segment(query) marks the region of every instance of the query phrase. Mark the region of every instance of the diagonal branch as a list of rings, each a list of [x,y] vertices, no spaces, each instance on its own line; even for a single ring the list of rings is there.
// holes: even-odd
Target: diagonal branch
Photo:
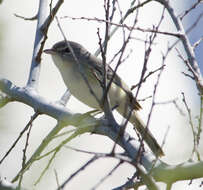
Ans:
[[[49,14],[48,10],[48,6],[49,0],[40,0],[39,9],[37,16],[38,20],[37,26],[35,39],[34,46],[33,54],[32,58],[32,62],[30,70],[29,78],[27,83],[27,87],[32,88],[36,90],[38,86],[39,80],[40,69],[41,55],[43,51],[44,45],[47,38],[47,35],[48,29],[52,21],[58,10],[62,4],[64,0],[59,0]]]
[[[185,30],[184,29],[183,25],[180,18],[177,17],[173,8],[169,3],[169,1],[165,0],[154,0],[160,3],[167,9],[169,14],[170,14],[171,19],[172,19],[175,26],[180,35],[179,39],[180,39],[183,45],[188,58],[188,64],[187,66],[188,68],[192,73],[194,77],[196,84],[197,87],[201,95],[203,95],[203,79],[201,74],[200,69],[196,60],[194,50],[191,44],[190,43]],[[192,67],[192,71],[191,69]]]
[[[29,78],[27,83],[27,87],[33,88],[36,90],[38,86],[39,80],[40,68],[40,64],[41,60],[38,54],[40,50],[41,43],[44,37],[43,31],[41,29],[42,26],[45,21],[48,14],[48,8],[47,10],[49,0],[40,0],[39,7],[37,15],[37,22],[38,20],[37,26],[35,39],[33,53],[32,57],[32,61],[30,71]]]
[[[37,112],[41,114],[45,114],[50,116],[54,118],[63,123],[63,125],[70,125],[77,126],[78,122],[84,117],[82,114],[76,114],[72,113],[65,107],[55,103],[51,102],[37,94],[33,89],[33,91],[29,89],[17,87],[11,81],[4,79],[0,78],[0,90],[7,94],[11,97],[13,101],[21,102],[26,104],[32,107]],[[116,123],[111,124],[116,126],[109,126],[110,124],[104,119],[97,119],[93,117],[88,116],[85,122],[89,122],[98,123],[95,126],[94,131],[89,131],[93,133],[107,136],[115,142],[119,144],[126,152],[130,158],[134,160],[138,153],[140,143],[129,134],[125,130],[123,136],[118,137],[118,133],[121,127]],[[153,166],[152,162],[156,158],[151,154],[146,154],[148,153],[142,155],[141,163],[147,171],[150,171]],[[58,129],[52,129],[56,131]],[[58,134],[57,132],[54,136]],[[40,149],[41,151],[44,149]],[[117,129],[115,130],[112,129]]]

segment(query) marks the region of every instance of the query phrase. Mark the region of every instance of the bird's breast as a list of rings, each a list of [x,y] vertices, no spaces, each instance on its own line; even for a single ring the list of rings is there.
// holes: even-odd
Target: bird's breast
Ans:
[[[67,61],[62,60],[60,57],[53,57],[54,62],[57,67],[58,68],[67,87],[70,91],[73,96],[90,107],[99,109],[99,104],[97,100],[101,100],[102,94],[102,89],[99,84],[97,80],[93,79],[87,75],[86,71],[76,63],[71,63]],[[85,78],[87,79],[88,83],[88,85],[86,81],[85,83]],[[97,98],[93,97],[96,96]]]
[[[81,69],[76,63],[72,63],[68,62],[56,57],[53,57],[54,62],[57,67],[58,68],[67,87],[70,91],[73,96],[82,102],[90,107],[98,109],[100,109],[99,105],[98,100],[101,101],[103,96],[103,89],[100,83],[91,71],[84,69],[81,65]],[[119,106],[124,108],[126,104],[127,97],[125,92],[119,87],[115,84],[113,82],[109,91],[109,95],[112,107],[119,105]],[[88,85],[87,83],[85,80],[88,80]]]

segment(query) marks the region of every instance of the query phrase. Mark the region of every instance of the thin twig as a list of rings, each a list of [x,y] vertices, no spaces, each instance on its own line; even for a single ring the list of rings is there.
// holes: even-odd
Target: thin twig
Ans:
[[[36,16],[30,17],[26,17],[16,14],[13,15],[24,20],[32,21],[37,20],[38,14],[34,15]]]
[[[67,89],[66,91],[60,99],[60,100],[56,102],[62,105],[65,106],[69,100],[71,96],[71,94],[69,90]]]
[[[132,177],[128,179],[128,181],[124,184],[120,186],[113,189],[111,190],[127,190],[133,188],[136,190],[138,190],[139,186],[144,185],[144,184],[141,180],[138,172],[135,172]]]
[[[26,164],[26,152],[28,147],[28,143],[32,127],[32,123],[30,123],[30,126],[29,126],[26,138],[25,148],[23,150],[22,167],[23,168],[24,168]],[[18,184],[19,189],[20,188],[22,184],[23,176],[23,172],[20,176]]]
[[[203,2],[202,0],[197,0],[190,8],[184,11],[184,12],[180,14],[182,16],[179,16],[181,20],[189,13],[194,9],[201,3]]]
[[[177,103],[178,98],[174,98],[176,99],[168,100],[169,101],[156,102],[156,105],[172,104],[170,103],[172,103],[182,116],[185,116],[185,113],[184,112]]]
[[[114,173],[116,169],[118,169],[123,162],[124,161],[120,161],[108,172],[109,173],[105,175],[95,186],[91,188],[91,190],[95,190],[109,177]]]
[[[154,0],[162,4],[167,10],[177,30],[180,34],[179,38],[181,41],[183,45],[188,58],[188,65],[187,63],[188,68],[192,73],[194,76],[197,88],[202,96],[203,93],[203,79],[201,74],[200,69],[197,62],[195,58],[195,54],[193,49],[188,38],[186,31],[184,30],[183,23],[182,23],[180,18],[177,17],[173,8],[167,0]],[[201,15],[200,14],[199,19],[203,14],[202,12]],[[198,23],[198,21],[194,22],[197,23]],[[192,67],[192,71],[191,69]]]
[[[60,185],[59,180],[58,174],[55,168],[54,170],[55,177],[56,179],[57,187],[59,188]]]
[[[197,48],[198,45],[203,41],[203,37],[200,38],[200,39],[193,44],[193,49]]]
[[[66,37],[60,24],[58,17],[55,17],[57,22],[58,27],[64,39],[67,43],[67,45],[70,50],[75,62],[76,62],[77,65],[79,69],[79,71],[89,90],[92,95],[93,95],[95,99],[98,103],[100,106],[101,104],[101,102],[94,91],[94,90],[88,80],[86,74],[85,76],[84,70],[80,63],[79,59],[74,52],[74,51],[69,42],[66,38]]]
[[[70,181],[78,174],[88,166],[92,163],[98,159],[98,157],[97,156],[93,156],[92,158],[87,161],[84,165],[77,170],[75,171],[77,172],[72,173],[70,177],[64,181],[65,182],[56,189],[59,190],[66,188],[65,187],[69,182]]]
[[[95,18],[83,17],[75,17],[65,16],[60,18],[63,18],[61,19],[68,18],[74,20],[80,20],[95,21],[99,22],[108,23],[111,25],[115,25],[114,26],[128,29],[129,31],[136,30],[143,32],[150,33],[155,33],[165,35],[171,36],[179,38],[181,37],[181,34],[177,32],[177,33],[170,32],[157,30],[152,29],[148,29],[139,27],[135,27],[124,24],[115,23],[107,20],[94,17]]]
[[[162,69],[164,69],[162,68],[166,66],[164,65],[163,65],[158,68],[154,70],[149,72],[142,80],[142,83],[146,82],[147,78],[154,74],[158,71]],[[133,85],[131,88],[131,90],[132,90],[138,87],[139,84],[135,84],[137,85]]]
[[[200,155],[198,151],[197,135],[195,129],[192,119],[191,110],[188,105],[186,101],[185,95],[182,91],[182,100],[185,106],[188,113],[189,123],[191,127],[193,135],[193,148],[192,155],[195,153],[198,159],[199,161],[200,159]]]
[[[141,72],[140,81],[139,79],[137,90],[135,96],[137,99],[139,91],[143,83],[143,80],[147,80],[145,78],[145,74],[147,70],[147,66],[150,54],[151,54],[151,49],[152,45],[155,40],[157,36],[157,32],[154,32],[149,38],[149,44],[145,43],[145,51],[144,60],[143,67]],[[158,31],[161,24],[164,18],[165,8],[163,8],[161,17],[160,18],[159,22],[156,27],[154,27],[153,31]]]
[[[112,83],[118,69],[122,62],[122,58],[126,49],[127,45],[128,44],[132,34],[132,30],[131,30],[128,35],[127,38],[128,39],[124,39],[123,44],[120,50],[119,49],[120,55],[117,62],[115,69],[113,70],[113,74],[108,84],[107,91],[110,87],[111,83]],[[128,107],[126,105],[126,110],[124,111],[127,111],[127,113],[125,117],[126,120],[122,126],[119,130],[118,133],[118,137],[116,138],[118,138],[123,135],[124,132],[127,126],[129,120],[131,116],[133,110],[131,108],[128,112]],[[137,21],[137,19],[138,13],[137,13],[134,20],[133,25],[134,26],[136,25]],[[114,152],[116,147],[117,141],[115,141],[114,145],[111,152],[113,153]]]
[[[40,113],[34,113],[34,114],[31,118],[30,120],[23,130],[22,130],[17,138],[9,149],[4,156],[0,161],[0,165],[3,161],[9,154],[16,145],[17,143],[20,139],[26,130],[28,130],[29,127],[32,123],[37,117],[39,114]]]

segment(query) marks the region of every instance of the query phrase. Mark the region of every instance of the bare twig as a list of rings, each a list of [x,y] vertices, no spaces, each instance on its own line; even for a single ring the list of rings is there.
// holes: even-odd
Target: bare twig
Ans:
[[[32,123],[31,121],[29,128],[28,129],[26,140],[25,147],[23,150],[22,166],[22,168],[24,168],[26,164],[26,152],[28,147],[28,143],[32,127]],[[18,187],[21,187],[23,178],[23,173],[21,176],[20,174],[19,182],[18,183]],[[32,117],[31,116],[32,121],[33,121]],[[36,114],[38,115],[37,112]]]
[[[203,40],[203,37],[200,38],[200,39],[193,44],[193,48],[195,49]]]
[[[63,189],[67,183],[81,171],[85,169],[89,164],[98,159],[104,157],[112,157],[117,159],[121,162],[118,163],[121,163],[126,162],[134,166],[138,171],[137,175],[141,176],[143,181],[146,186],[153,190],[157,190],[159,189],[155,183],[152,177],[146,174],[145,172],[135,160],[132,160],[130,159],[126,156],[122,154],[116,154],[112,153],[108,154],[102,153],[95,153],[87,151],[80,150],[78,149],[73,149],[80,152],[90,153],[88,154],[94,154],[94,156],[82,166],[75,172],[66,180],[65,181],[59,188],[61,188]],[[118,166],[121,164],[117,165]]]
[[[80,20],[95,21],[99,22],[108,23],[111,25],[115,25],[114,26],[128,29],[129,31],[136,30],[143,32],[150,33],[155,33],[165,35],[167,35],[179,38],[181,37],[181,34],[177,32],[177,33],[170,32],[157,30],[151,29],[147,29],[139,27],[129,26],[130,25],[116,23],[103,19],[98,18],[94,17],[96,18],[80,17],[75,17],[65,16],[60,18],[63,18],[61,19],[68,18],[74,20]]]
[[[90,189],[92,190],[96,190],[98,186],[99,188],[99,184],[100,185],[109,177],[114,173],[117,168],[118,170],[118,168],[123,162],[124,161],[120,161],[107,173],[109,174],[105,174],[107,175],[103,177],[95,186]]]
[[[203,17],[203,13],[200,13],[198,17],[197,17],[192,25],[186,30],[186,34],[187,34],[193,30],[197,25],[202,18]]]
[[[167,10],[171,17],[176,28],[180,35],[179,38],[181,41],[183,45],[187,55],[188,59],[188,65],[187,63],[188,68],[192,73],[194,76],[197,88],[202,96],[203,92],[203,79],[201,74],[200,69],[197,62],[195,58],[195,54],[188,38],[188,36],[187,36],[182,23],[180,19],[176,15],[173,8],[167,0],[154,0],[162,4]],[[195,23],[197,23],[196,21]]]
[[[113,189],[111,190],[127,190],[133,188],[136,190],[138,190],[138,187],[144,185],[139,176],[139,173],[137,172],[135,172],[132,177],[128,179],[128,181],[124,184],[120,186]]]
[[[78,58],[73,50],[73,49],[70,44],[68,40],[67,40],[63,30],[60,24],[58,17],[55,17],[57,22],[58,27],[64,39],[67,43],[67,45],[70,50],[75,62],[76,62],[77,65],[79,69],[79,71],[89,90],[90,92],[98,103],[100,106],[101,104],[101,102],[94,91],[94,90],[88,80],[87,77],[84,72],[84,69],[82,68]]]
[[[200,141],[200,137],[202,130],[202,128],[203,124],[202,126],[203,120],[203,96],[201,96],[200,99],[200,108],[198,122],[199,126],[198,124],[197,135],[197,143],[199,146]]]
[[[107,89],[107,91],[110,87],[111,83],[112,83],[118,69],[122,62],[122,58],[126,49],[127,45],[128,44],[132,34],[132,30],[131,30],[128,35],[126,40],[124,35],[124,39],[123,44],[122,46],[120,50],[119,49],[120,55],[117,62],[116,66],[113,72],[113,74],[108,84]],[[120,137],[118,136],[122,136],[127,126],[127,125],[132,113],[132,110],[127,111],[128,109],[126,106],[126,120],[120,129],[119,130],[117,139],[118,138]],[[133,26],[135,26],[137,22],[137,18],[138,14],[136,14],[133,24]],[[112,149],[112,154],[115,150],[117,141],[116,140]]]
[[[184,93],[182,91],[182,98],[183,96],[182,100],[185,106],[188,113],[189,123],[191,127],[193,135],[193,148],[192,155],[195,153],[198,159],[199,161],[200,159],[200,155],[198,151],[198,145],[197,141],[198,143],[197,137],[197,133],[196,133],[194,125],[192,119],[191,111],[186,101]]]
[[[37,20],[38,16],[38,14],[34,15],[36,16],[30,17],[26,17],[16,14],[13,15],[24,20],[32,21]]]
[[[154,86],[154,89],[152,97],[152,102],[150,110],[148,117],[146,127],[146,131],[148,127],[150,122],[153,110],[155,105],[156,105],[155,100],[155,98],[157,90],[160,80],[161,75],[163,71],[164,67],[162,67],[162,68],[159,72],[158,77],[157,75],[157,80]],[[163,61],[162,65],[164,65],[164,59],[163,57]]]
[[[71,96],[70,91],[67,89],[66,91],[60,99],[60,100],[56,102],[62,105],[65,106],[69,100]]]
[[[177,105],[177,100],[178,100],[176,97],[175,99],[161,102],[156,102],[156,105],[170,104],[172,103],[182,116],[185,116],[185,114],[178,104]]]
[[[203,2],[202,0],[197,0],[190,8],[186,10],[182,13],[180,15],[182,16],[179,16],[181,20],[189,13],[196,8],[199,4]]]
[[[133,13],[134,13],[134,11],[138,9],[138,8],[143,6],[153,0],[147,0],[141,3],[138,3],[140,4],[134,6],[134,5],[136,1],[133,0],[130,7],[126,12],[122,18],[120,19],[119,24],[123,24],[124,22],[128,17],[130,15]],[[112,37],[114,34],[118,29],[118,27],[115,27],[111,32],[109,36],[110,37]],[[99,47],[95,53],[96,56],[99,55],[100,51],[100,49]],[[103,43],[102,46],[104,45]]]
[[[145,74],[147,70],[147,66],[149,58],[151,52],[151,48],[153,43],[155,40],[157,36],[157,32],[154,32],[149,38],[149,44],[145,43],[145,50],[144,61],[142,70],[140,78],[135,96],[137,99],[138,95],[138,94],[144,80],[146,80],[145,78]],[[153,30],[155,31],[159,31],[158,30],[164,18],[165,8],[164,8],[162,12],[162,14],[158,24],[157,25]]]
[[[98,28],[97,33],[99,42],[100,52],[101,50],[102,62],[103,65],[102,70],[103,68],[102,85],[103,91],[102,100],[100,104],[101,108],[104,110],[105,116],[108,120],[110,122],[116,122],[112,113],[110,101],[108,93],[110,88],[107,87],[107,75],[108,70],[107,57],[106,59],[108,45],[109,39],[110,25],[111,24],[107,23],[105,25],[105,35],[103,44],[105,44],[102,47],[102,39]],[[108,0],[104,0],[104,4],[105,18],[106,20],[110,20],[110,1]]]
[[[186,65],[191,73],[194,75],[192,76],[183,72],[183,74],[187,76],[188,77],[193,78],[191,79],[195,80],[194,74],[195,76],[195,71],[191,65],[190,66],[189,60],[185,60],[183,56],[182,56],[180,52],[176,47],[176,51],[178,52],[178,55]]]
[[[151,94],[150,96],[145,97],[141,99],[137,99],[139,103],[141,101],[146,101],[147,99],[151,99],[152,98]]]
[[[60,190],[65,188],[65,187],[69,182],[70,181],[78,174],[83,170],[86,169],[87,165],[88,166],[99,158],[100,157],[94,156],[90,159],[81,167],[75,172],[72,174],[71,175],[69,178],[65,180],[63,184],[58,187],[57,190]]]
[[[9,149],[0,161],[0,165],[9,154],[15,146],[22,136],[26,130],[28,130],[30,125],[32,125],[32,122],[36,119],[39,114],[40,113],[35,113],[31,118],[30,120],[23,130],[22,130],[17,138]]]
[[[59,182],[58,174],[55,168],[54,170],[54,171],[55,176],[57,185],[58,189],[60,185]]]
[[[165,133],[161,146],[163,147],[165,145],[166,141],[170,128],[170,127],[169,125]]]
[[[151,71],[145,76],[144,77],[142,80],[142,83],[146,82],[147,78],[154,74],[158,71],[162,69],[164,69],[162,68],[166,66],[164,65],[162,65],[162,66],[152,71]],[[135,84],[137,85],[133,85],[131,88],[131,90],[132,90],[138,87],[139,84]]]

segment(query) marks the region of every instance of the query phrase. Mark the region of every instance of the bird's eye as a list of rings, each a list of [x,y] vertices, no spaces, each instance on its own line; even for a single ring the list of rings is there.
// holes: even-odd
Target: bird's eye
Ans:
[[[70,53],[70,51],[69,47],[67,47],[62,50],[65,51],[63,52]]]

